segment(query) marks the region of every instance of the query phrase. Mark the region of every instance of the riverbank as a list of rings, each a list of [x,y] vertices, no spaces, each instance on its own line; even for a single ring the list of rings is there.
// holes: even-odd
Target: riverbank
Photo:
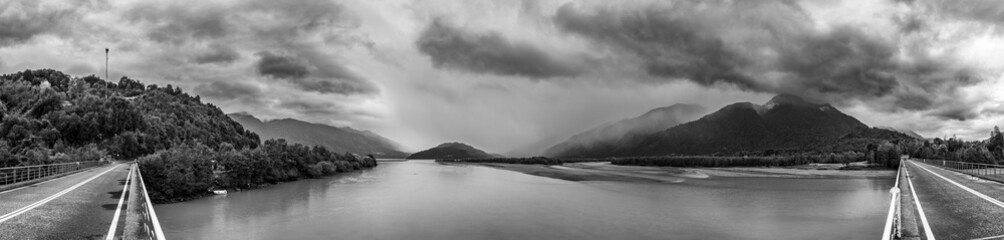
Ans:
[[[755,167],[701,168],[654,167],[613,165],[608,162],[591,162],[589,163],[572,163],[561,165],[506,164],[492,163],[448,163],[452,164],[463,164],[484,166],[518,172],[532,175],[572,181],[609,181],[632,182],[665,182],[676,183],[691,179],[722,178],[747,178],[751,177],[768,178],[891,178],[895,176],[895,171],[889,170],[839,170],[844,166],[837,164],[813,164],[779,168]]]

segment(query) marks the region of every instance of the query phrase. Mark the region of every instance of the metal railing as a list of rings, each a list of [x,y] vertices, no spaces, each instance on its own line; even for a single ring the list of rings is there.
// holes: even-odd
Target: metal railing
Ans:
[[[86,162],[81,162],[65,163],[14,167],[0,168],[0,185],[5,185],[32,180],[70,172],[88,168],[105,164],[107,162],[93,161],[88,161]]]
[[[964,162],[940,160],[920,159],[912,159],[915,161],[922,162],[929,165],[937,166],[956,171],[976,176],[999,180],[1004,180],[1004,165],[977,163]]]
[[[139,208],[144,210],[142,216],[141,224],[146,236],[142,237],[142,239],[152,239],[159,240],[166,239],[148,194],[145,185],[145,181],[142,176],[141,169],[137,163],[135,170],[136,172],[136,180],[138,180],[139,191],[143,194],[137,194],[138,197],[143,198],[142,201],[138,201],[140,205]]]

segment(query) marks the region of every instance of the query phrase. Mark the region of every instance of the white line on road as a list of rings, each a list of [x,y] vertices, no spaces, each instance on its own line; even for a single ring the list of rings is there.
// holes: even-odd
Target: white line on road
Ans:
[[[126,195],[131,179],[133,167],[131,164],[128,172],[118,204],[112,220],[111,225],[105,239],[108,240],[114,240],[116,230],[118,223],[118,221]]]
[[[908,170],[905,170],[905,173],[907,180],[909,186],[914,199],[915,204],[919,213],[926,237],[927,240],[935,240],[932,229],[929,224],[924,211],[921,204],[919,196],[915,190]]]
[[[973,240],[983,240],[1000,239],[1004,239],[1004,235],[999,235],[1001,236],[983,237],[985,238],[970,239]]]
[[[960,188],[981,198],[991,203],[1004,208],[1004,203],[998,200],[978,192],[961,184],[932,171],[923,166],[917,164],[915,165],[946,181]]]
[[[117,165],[88,179],[66,189],[50,196],[37,202],[31,204],[15,211],[4,215],[0,217],[0,224],[6,221],[23,213],[31,210],[46,203],[64,195],[69,192],[99,177],[118,168],[119,165]]]

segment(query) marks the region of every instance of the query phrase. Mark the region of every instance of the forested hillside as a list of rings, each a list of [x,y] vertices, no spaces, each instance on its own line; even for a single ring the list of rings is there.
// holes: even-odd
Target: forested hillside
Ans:
[[[95,160],[105,154],[116,159],[132,159],[187,142],[197,142],[216,149],[221,143],[228,143],[237,148],[255,148],[259,143],[258,136],[226,117],[220,109],[208,103],[202,103],[198,96],[191,96],[172,86],[145,85],[137,81],[124,77],[117,83],[107,82],[93,76],[74,78],[55,70],[44,69],[40,70],[29,70],[0,76],[0,153],[3,166],[35,164],[63,161]]]
[[[4,166],[33,165],[57,162],[94,161],[102,159],[125,160],[138,159],[152,200],[159,203],[183,200],[209,195],[212,188],[245,189],[275,183],[369,168],[378,165],[374,159],[351,153],[340,154],[321,147],[310,147],[299,144],[289,144],[283,139],[266,141],[261,148],[258,135],[245,129],[212,104],[202,102],[199,96],[191,96],[174,86],[145,85],[124,76],[116,83],[107,82],[94,76],[74,78],[55,70],[44,69],[19,72],[0,76],[0,164]]]

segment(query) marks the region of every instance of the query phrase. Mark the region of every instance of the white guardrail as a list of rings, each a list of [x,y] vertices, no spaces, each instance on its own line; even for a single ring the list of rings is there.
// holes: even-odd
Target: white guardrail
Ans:
[[[138,206],[142,209],[147,209],[144,211],[142,225],[150,238],[150,239],[161,240],[166,239],[150,199],[145,186],[145,180],[143,179],[141,171],[137,162],[135,169],[139,183],[140,190],[143,194],[139,197],[145,198],[139,203],[143,206]]]
[[[898,169],[894,186],[890,189],[891,197],[889,210],[883,232],[882,240],[898,239],[900,234],[901,208],[900,207],[901,191],[899,186],[900,175],[903,171],[904,163],[902,160]]]

